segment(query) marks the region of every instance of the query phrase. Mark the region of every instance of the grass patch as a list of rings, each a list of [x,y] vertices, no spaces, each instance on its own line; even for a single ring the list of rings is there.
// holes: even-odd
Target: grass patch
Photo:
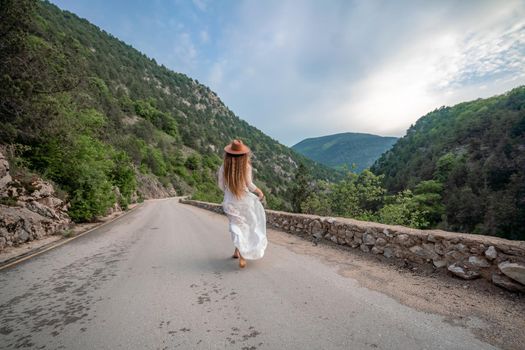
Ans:
[[[68,238],[74,236],[74,231],[71,229],[66,229],[62,231],[61,230],[61,234],[64,238]]]
[[[8,206],[18,206],[17,201],[18,200],[14,197],[0,197],[0,204]]]

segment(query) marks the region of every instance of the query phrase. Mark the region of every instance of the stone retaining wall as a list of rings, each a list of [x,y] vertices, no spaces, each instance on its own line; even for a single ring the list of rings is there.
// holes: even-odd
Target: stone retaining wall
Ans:
[[[437,269],[447,269],[453,274],[464,279],[484,278],[506,289],[517,292],[525,292],[525,241],[512,241],[495,237],[479,235],[449,232],[438,230],[422,230],[343,218],[322,217],[318,216],[266,210],[267,225],[289,233],[306,233],[317,239],[328,239],[338,244],[345,245],[373,254],[381,254],[388,258],[404,259],[419,264],[431,264]],[[181,203],[192,205],[219,213],[223,213],[221,205],[193,200],[181,199]]]

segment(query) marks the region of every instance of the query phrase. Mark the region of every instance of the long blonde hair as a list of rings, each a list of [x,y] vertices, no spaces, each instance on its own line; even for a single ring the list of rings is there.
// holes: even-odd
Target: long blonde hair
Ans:
[[[225,152],[224,157],[224,180],[226,185],[230,191],[238,198],[242,197],[244,190],[247,178],[247,173],[250,162],[249,152],[241,155],[235,155]]]

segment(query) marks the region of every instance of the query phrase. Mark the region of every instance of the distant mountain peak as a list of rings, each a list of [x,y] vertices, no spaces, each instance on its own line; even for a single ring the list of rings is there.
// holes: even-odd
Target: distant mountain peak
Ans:
[[[383,153],[391,148],[398,138],[394,137],[387,137],[365,133],[349,132],[344,132],[336,134],[307,138],[291,147],[293,149],[307,157],[318,162],[336,169],[340,169],[346,166],[351,170],[355,164],[354,171],[359,172],[371,166]]]

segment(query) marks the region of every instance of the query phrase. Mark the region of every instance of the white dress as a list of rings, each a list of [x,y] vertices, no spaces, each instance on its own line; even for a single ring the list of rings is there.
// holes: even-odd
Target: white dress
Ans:
[[[246,259],[259,259],[263,257],[267,245],[266,228],[266,218],[264,209],[258,197],[250,191],[256,191],[257,187],[252,183],[252,169],[249,165],[244,195],[239,199],[229,190],[224,181],[224,168],[222,164],[218,172],[218,182],[219,186],[224,192],[224,198],[222,204],[223,210],[229,220],[229,230],[234,246],[239,249],[241,255]]]

